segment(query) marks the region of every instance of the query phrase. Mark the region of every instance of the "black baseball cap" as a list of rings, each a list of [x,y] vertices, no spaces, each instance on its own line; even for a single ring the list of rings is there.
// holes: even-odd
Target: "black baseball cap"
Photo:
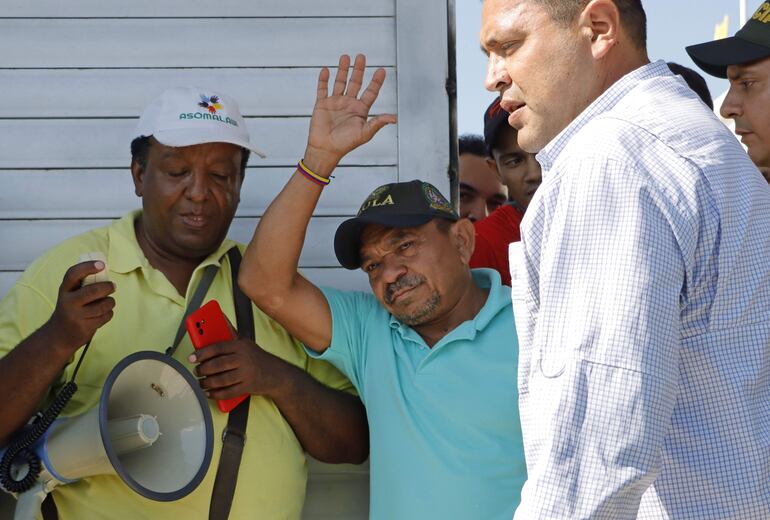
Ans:
[[[770,56],[770,3],[764,1],[754,14],[738,32],[732,37],[686,47],[686,51],[698,67],[710,75],[722,78],[727,78],[726,68],[730,65],[737,65],[753,62]]]
[[[509,113],[500,106],[500,96],[489,105],[484,114],[484,138],[488,154],[492,156],[492,148],[500,130],[503,125],[508,125],[508,119]]]
[[[372,191],[360,207],[356,217],[344,221],[337,229],[334,240],[335,253],[340,264],[347,269],[358,269],[361,265],[360,251],[361,243],[361,233],[367,224],[379,224],[386,227],[399,228],[417,227],[426,223],[435,218],[441,218],[456,222],[459,218],[449,202],[436,187],[426,181],[414,180],[413,181],[385,184]]]

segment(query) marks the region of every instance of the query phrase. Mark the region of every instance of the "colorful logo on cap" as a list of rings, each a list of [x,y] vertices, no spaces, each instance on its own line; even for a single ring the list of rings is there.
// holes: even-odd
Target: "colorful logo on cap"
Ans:
[[[428,183],[423,183],[422,186],[424,194],[431,208],[436,210],[455,214],[450,204],[444,196],[434,187]]]
[[[200,97],[201,101],[197,104],[201,107],[208,110],[208,112],[212,114],[216,114],[217,110],[222,110],[223,106],[220,104],[218,96],[206,96],[200,93]]]

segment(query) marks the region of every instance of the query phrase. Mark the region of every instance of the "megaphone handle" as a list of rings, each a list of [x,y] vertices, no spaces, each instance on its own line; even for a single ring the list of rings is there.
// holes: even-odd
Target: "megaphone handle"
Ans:
[[[38,482],[29,490],[19,495],[15,509],[14,520],[34,520],[40,511],[43,501],[48,494],[43,483]]]

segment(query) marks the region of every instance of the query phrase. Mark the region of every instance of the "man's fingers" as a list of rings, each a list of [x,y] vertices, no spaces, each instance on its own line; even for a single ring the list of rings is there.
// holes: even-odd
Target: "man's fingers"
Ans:
[[[212,344],[198,349],[193,353],[188,358],[191,363],[202,363],[218,356],[233,353],[232,342],[227,341]]]
[[[200,362],[200,363],[196,368],[196,372],[199,377],[206,377],[232,370],[233,370],[239,367],[238,357],[231,354],[223,354]]]
[[[366,60],[364,54],[358,54],[355,59],[353,70],[349,81],[345,95],[347,96],[356,98],[362,85],[366,64]]]
[[[88,261],[76,264],[69,268],[64,275],[60,288],[63,292],[70,292],[79,288],[86,277],[91,274],[96,274],[105,268],[104,262],[98,261]]]
[[[395,124],[397,120],[395,115],[389,114],[383,114],[371,118],[367,122],[364,128],[364,133],[367,141],[373,138],[374,136],[380,129],[389,124]]]
[[[115,300],[109,296],[104,298],[100,299],[83,306],[83,310],[82,317],[86,319],[99,319],[105,315],[112,312],[115,306]]]
[[[241,382],[233,385],[226,387],[209,390],[207,392],[209,398],[217,400],[223,400],[235,398],[248,393],[245,387]]]
[[[375,72],[367,88],[364,92],[361,97],[362,102],[369,108],[374,104],[385,79],[386,73],[383,68],[378,68]]]
[[[85,306],[107,297],[115,292],[115,286],[113,282],[106,281],[108,282],[99,282],[78,288],[73,293],[73,301],[82,305]]]
[[[231,370],[226,372],[222,372],[211,376],[207,376],[200,380],[200,386],[204,389],[208,391],[216,390],[226,388],[241,383],[238,377],[237,371]]]
[[[335,96],[341,95],[344,93],[347,82],[347,78],[350,65],[350,57],[347,55],[342,55],[340,58],[337,72],[335,77],[335,81],[333,86],[332,95]]]
[[[328,97],[328,81],[330,76],[330,72],[328,68],[325,67],[320,70],[317,87],[317,101]]]

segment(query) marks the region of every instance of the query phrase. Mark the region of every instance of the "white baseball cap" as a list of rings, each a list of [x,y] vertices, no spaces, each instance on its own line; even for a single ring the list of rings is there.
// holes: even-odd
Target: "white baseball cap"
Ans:
[[[265,154],[251,144],[247,127],[235,101],[227,96],[207,89],[195,87],[174,87],[166,90],[147,106],[140,118],[134,133],[134,138],[145,136],[152,136],[163,145],[174,147],[179,147],[214,142],[222,142],[234,144],[250,150],[264,159]]]

